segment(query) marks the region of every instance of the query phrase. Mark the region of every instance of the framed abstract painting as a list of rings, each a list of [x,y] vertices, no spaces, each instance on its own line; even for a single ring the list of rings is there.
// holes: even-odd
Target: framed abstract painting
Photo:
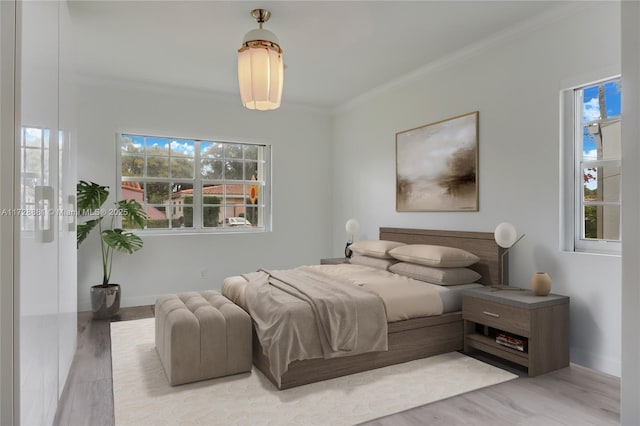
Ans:
[[[400,212],[454,211],[478,211],[478,133],[479,111],[462,115],[401,132],[396,133],[396,210]]]

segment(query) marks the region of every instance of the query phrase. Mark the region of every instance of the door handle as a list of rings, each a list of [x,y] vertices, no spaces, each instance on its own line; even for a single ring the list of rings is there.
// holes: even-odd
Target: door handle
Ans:
[[[35,186],[34,190],[35,200],[35,207],[34,211],[35,217],[35,241],[45,243],[50,242],[54,240],[53,222],[51,219],[51,215],[53,211],[54,191],[53,187],[49,186]]]
[[[76,197],[73,195],[68,195],[67,201],[68,205],[68,210],[70,217],[71,215],[71,220],[68,224],[68,231],[71,232],[75,232],[76,230],[77,215],[76,208]]]

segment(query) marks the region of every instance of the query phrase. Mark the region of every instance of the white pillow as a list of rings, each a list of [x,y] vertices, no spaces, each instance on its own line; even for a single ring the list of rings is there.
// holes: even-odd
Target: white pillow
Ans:
[[[433,267],[411,263],[400,262],[389,266],[389,271],[415,279],[445,286],[450,285],[455,285],[466,284],[475,282],[482,277],[479,273],[471,269],[465,268],[441,268]]]
[[[395,259],[385,259],[379,258],[363,255],[357,255],[349,258],[349,263],[359,265],[367,266],[378,269],[388,270],[388,268],[399,261]]]
[[[461,249],[450,247],[431,245],[415,244],[413,245],[404,245],[393,249],[389,251],[389,255],[401,261],[436,267],[466,267],[478,262],[480,257]]]
[[[405,245],[404,243],[384,240],[366,240],[355,242],[348,247],[355,253],[380,258],[392,258],[389,254],[389,250]]]

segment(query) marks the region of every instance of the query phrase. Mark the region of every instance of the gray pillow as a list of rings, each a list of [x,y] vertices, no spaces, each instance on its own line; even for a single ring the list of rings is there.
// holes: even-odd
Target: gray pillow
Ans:
[[[466,267],[478,262],[480,257],[461,249],[435,245],[414,244],[412,245],[405,245],[394,248],[388,252],[391,257],[406,262],[413,263],[436,267]]]
[[[389,271],[418,280],[445,286],[450,285],[455,285],[466,284],[475,282],[482,277],[479,273],[471,269],[465,268],[443,268],[433,267],[411,263],[400,262],[390,266]]]
[[[378,269],[388,270],[390,266],[398,262],[396,259],[385,259],[379,258],[363,255],[357,255],[349,258],[349,263],[358,265],[367,266]]]

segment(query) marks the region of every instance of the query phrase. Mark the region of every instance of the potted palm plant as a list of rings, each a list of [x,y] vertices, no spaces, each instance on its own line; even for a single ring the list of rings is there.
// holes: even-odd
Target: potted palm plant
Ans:
[[[77,185],[77,206],[79,217],[86,218],[77,227],[77,248],[85,240],[93,229],[97,228],[100,235],[100,243],[103,272],[102,284],[91,286],[91,300],[93,317],[97,319],[108,319],[119,311],[121,292],[120,285],[110,282],[114,252],[132,253],[142,248],[143,244],[142,238],[125,229],[138,228],[143,229],[147,222],[147,216],[141,204],[134,200],[121,200],[114,203],[114,208],[108,209],[103,207],[109,195],[109,187],[81,180]],[[124,228],[116,228],[116,219],[120,215]]]

